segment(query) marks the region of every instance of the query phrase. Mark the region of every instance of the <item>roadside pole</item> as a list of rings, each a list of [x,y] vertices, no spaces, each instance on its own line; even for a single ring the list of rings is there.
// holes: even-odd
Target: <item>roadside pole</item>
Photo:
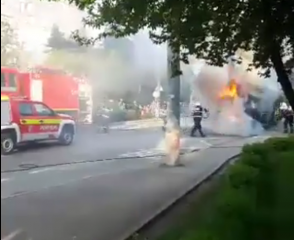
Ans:
[[[178,58],[179,52],[175,52],[174,53],[168,43],[167,48],[167,52],[168,72],[169,98],[171,111],[174,116],[177,119],[179,127],[180,125],[180,76],[173,76],[173,73],[180,70],[180,62],[179,60],[173,61]]]
[[[164,164],[168,166],[176,166],[181,165],[180,158],[180,152],[181,148],[180,143],[181,134],[180,125],[180,76],[175,76],[174,78],[174,73],[180,71],[180,62],[178,56],[179,52],[174,52],[168,44],[167,54],[168,66],[168,82],[169,87],[168,91],[169,95],[169,106],[167,120],[165,130],[166,156]]]

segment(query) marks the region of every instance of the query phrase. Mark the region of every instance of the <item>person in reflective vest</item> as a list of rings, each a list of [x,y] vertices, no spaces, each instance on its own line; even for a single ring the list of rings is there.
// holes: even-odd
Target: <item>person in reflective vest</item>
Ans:
[[[290,105],[289,107],[286,107],[288,108],[282,110],[281,112],[282,116],[284,119],[284,133],[294,133],[293,122],[294,118],[294,114],[292,109]]]
[[[206,108],[202,107],[200,102],[196,102],[192,111],[192,115],[194,123],[194,125],[191,131],[191,135],[192,137],[194,136],[196,131],[198,131],[200,133],[201,137],[205,137],[205,136],[202,130],[202,126],[201,123],[204,116],[204,114],[208,113],[208,110]]]

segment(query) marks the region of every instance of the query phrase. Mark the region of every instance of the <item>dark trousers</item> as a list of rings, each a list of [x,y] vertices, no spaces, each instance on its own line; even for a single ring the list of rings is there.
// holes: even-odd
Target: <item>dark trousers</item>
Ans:
[[[285,117],[284,122],[284,132],[287,133],[288,133],[289,129],[290,131],[290,133],[294,133],[294,129],[293,122],[294,118],[293,120],[294,117],[292,116],[294,115]]]
[[[203,138],[205,136],[203,132],[202,131],[202,126],[201,124],[202,118],[198,117],[200,118],[195,118],[197,117],[193,118],[194,122],[194,125],[191,131],[191,136],[194,136],[196,131],[198,131]]]

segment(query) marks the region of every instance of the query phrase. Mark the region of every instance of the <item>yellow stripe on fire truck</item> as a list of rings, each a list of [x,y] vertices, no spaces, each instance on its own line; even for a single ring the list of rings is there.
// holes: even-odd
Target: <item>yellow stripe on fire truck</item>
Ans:
[[[9,99],[9,97],[7,96],[1,96],[1,101],[8,101]]]
[[[59,119],[22,119],[20,120],[21,124],[26,125],[33,125],[50,124],[60,124],[61,122],[61,120]]]

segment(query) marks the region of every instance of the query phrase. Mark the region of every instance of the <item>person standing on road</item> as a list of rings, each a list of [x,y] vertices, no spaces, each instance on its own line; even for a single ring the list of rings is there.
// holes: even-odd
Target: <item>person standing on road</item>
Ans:
[[[294,132],[293,122],[294,118],[294,113],[290,105],[287,110],[284,111],[284,133],[288,133],[290,131],[291,134],[293,134]]]
[[[202,127],[201,123],[205,113],[206,115],[208,112],[208,110],[202,106],[200,102],[196,102],[192,111],[192,115],[194,123],[194,125],[191,131],[191,136],[194,137],[196,131],[200,131],[199,132],[201,136],[201,137],[205,137],[204,133],[202,131]]]
[[[283,119],[283,123],[284,133],[288,133],[290,129],[290,133],[292,133],[294,132],[293,125],[293,117],[294,119],[293,113],[293,109],[284,102],[282,102],[279,109],[280,115],[279,113],[279,118],[282,119]]]

